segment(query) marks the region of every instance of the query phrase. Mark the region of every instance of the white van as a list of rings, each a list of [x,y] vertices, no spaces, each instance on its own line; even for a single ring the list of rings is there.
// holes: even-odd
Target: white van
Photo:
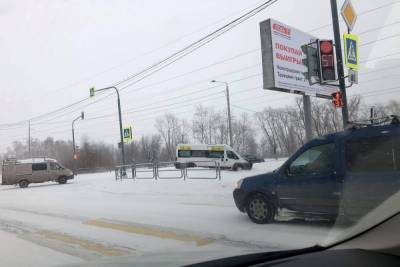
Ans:
[[[176,149],[176,154],[177,162],[175,165],[177,169],[181,167],[180,163],[184,163],[191,167],[215,167],[218,162],[222,168],[228,168],[233,170],[246,169],[252,169],[252,164],[240,156],[234,149],[229,146],[225,144],[217,144],[213,145],[201,144],[179,144]]]

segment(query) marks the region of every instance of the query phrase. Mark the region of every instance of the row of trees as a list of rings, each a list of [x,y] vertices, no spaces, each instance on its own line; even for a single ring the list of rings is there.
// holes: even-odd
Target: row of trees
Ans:
[[[172,114],[166,114],[156,119],[155,125],[156,133],[142,137],[138,140],[126,145],[126,158],[128,163],[134,161],[138,162],[169,161],[175,160],[175,150],[178,143],[196,143],[219,144],[229,143],[226,110],[217,110],[199,104],[196,108],[191,120],[183,119]],[[302,98],[298,98],[293,106],[282,108],[266,108],[262,111],[252,114],[245,112],[238,114],[234,114],[232,126],[233,134],[233,148],[241,154],[252,154],[264,157],[275,157],[288,156],[305,142],[305,129]],[[119,150],[111,145],[99,142],[93,142],[86,137],[80,145],[80,156],[79,163],[81,168],[95,169],[100,168],[113,168],[120,159]],[[320,136],[325,134],[342,130],[341,113],[337,110],[326,100],[314,100],[312,104],[312,119],[314,136]],[[37,157],[43,156],[56,158],[68,167],[72,167],[72,141],[56,140],[49,137],[42,141],[35,139],[31,141],[31,155]],[[370,109],[362,101],[360,97],[354,97],[349,100],[349,116],[351,121],[366,120],[370,119]],[[375,112],[377,117],[393,114],[400,114],[400,102],[393,101],[386,105],[375,105]],[[3,157],[15,157],[20,158],[29,157],[26,144],[18,141],[12,144]]]

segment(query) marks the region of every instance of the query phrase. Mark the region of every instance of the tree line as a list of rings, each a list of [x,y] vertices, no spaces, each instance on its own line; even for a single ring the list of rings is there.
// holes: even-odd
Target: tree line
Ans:
[[[227,144],[229,139],[228,122],[226,109],[218,110],[202,105],[197,106],[191,119],[180,118],[172,113],[165,114],[157,118],[155,124],[155,134],[146,135],[126,145],[125,150],[127,164],[134,162],[175,161],[176,144],[184,143]],[[294,105],[281,108],[266,107],[260,112],[234,112],[232,120],[233,148],[241,154],[252,154],[261,157],[285,157],[291,154],[305,142],[305,127],[302,98],[297,98]],[[31,139],[31,150],[29,154],[26,142],[15,141],[2,156],[3,158],[14,157],[18,158],[39,157],[46,157],[55,158],[67,167],[72,168],[73,162],[72,142],[68,140],[54,140],[51,136],[43,140]],[[83,170],[96,170],[113,169],[116,164],[121,161],[119,149],[103,142],[95,142],[84,136],[79,148],[79,167]],[[312,105],[312,123],[314,136],[320,136],[342,130],[341,113],[327,100],[314,99]],[[361,121],[370,119],[370,107],[364,104],[361,97],[351,97],[348,104],[350,121]],[[394,114],[400,115],[400,102],[392,101],[386,105],[374,105],[374,116],[379,117]]]

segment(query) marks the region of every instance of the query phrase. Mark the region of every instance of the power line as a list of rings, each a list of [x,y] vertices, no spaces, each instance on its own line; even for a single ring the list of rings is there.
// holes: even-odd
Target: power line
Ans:
[[[361,72],[360,71],[359,76],[363,75],[367,75],[371,73],[374,73],[386,70],[390,70],[395,69],[400,67],[400,65],[396,65],[392,66],[383,68],[381,68],[374,70],[365,72]]]
[[[371,58],[367,60],[360,61],[360,63],[363,63],[376,60],[384,58],[391,57],[391,56],[400,54],[400,52],[397,52],[393,53],[381,56],[375,57],[376,58]]]
[[[153,49],[147,51],[139,55],[137,55],[121,63],[101,71],[93,75],[79,80],[71,83],[70,84],[56,90],[51,90],[51,92],[57,92],[78,85],[84,81],[91,80],[103,74],[118,68],[134,61],[142,57],[146,56],[170,46],[173,44],[177,43],[185,38],[201,31],[212,26],[216,25],[216,24],[225,20],[231,16],[249,8],[255,5],[257,5],[262,2],[257,2],[257,4],[250,5],[244,8],[239,9],[226,16],[206,25],[199,28],[195,30],[181,36],[175,39]]]
[[[196,93],[198,93],[219,87],[220,86],[212,86],[214,87],[209,87],[198,90],[182,95],[165,99],[151,103],[145,105],[143,106],[154,105],[152,104],[168,101],[168,100],[182,97]],[[83,106],[64,114],[60,114],[57,116],[51,118],[41,123],[42,124],[48,123],[56,119],[70,114],[71,112],[79,110],[89,106],[93,104],[94,103],[88,103],[87,105]],[[187,84],[178,88],[170,89],[172,90],[183,89],[195,84],[201,83],[205,81],[209,81],[212,79],[210,78],[206,80],[203,80],[199,81],[189,84]],[[259,74],[247,76],[233,81],[230,83],[234,83],[261,75],[261,73],[257,73]],[[247,68],[241,68],[241,69],[226,73],[225,73],[221,75],[236,73],[249,69],[249,67],[245,67]],[[259,64],[255,65],[249,66],[251,67],[258,66]],[[99,99],[95,102],[99,102],[103,99]],[[124,111],[129,111],[130,109],[126,110]],[[137,108],[136,106],[135,109]],[[38,124],[40,123],[35,123]]]
[[[260,5],[228,23],[219,28],[196,41],[181,49],[169,56],[151,65],[143,70],[131,75],[124,79],[114,84],[114,86],[118,86],[131,80],[144,74],[146,78],[147,77],[146,73],[150,71],[150,75],[164,68],[178,60],[183,57],[193,52],[199,48],[206,44],[240,24],[262,11],[279,0],[268,0]],[[123,88],[127,88],[135,83],[131,83]]]
[[[44,117],[48,116],[50,114],[58,113],[58,112],[70,107],[73,106],[77,105],[83,102],[89,98],[85,98],[81,100],[64,107],[61,108],[51,112],[43,114],[39,116],[32,118],[32,120],[37,120]],[[359,14],[360,15],[362,15],[391,5],[399,3],[399,1],[398,1],[383,5],[376,8],[365,11]],[[19,125],[17,124],[25,123],[25,121],[21,121],[19,122],[18,122],[10,124],[4,124],[1,126]],[[106,98],[112,94],[110,94],[94,102],[98,102]],[[263,3],[266,4],[270,2],[272,2],[269,4],[273,4],[275,2],[273,1],[270,1]],[[380,58],[386,57],[391,55],[387,55]],[[93,103],[88,104],[91,105],[95,103]],[[196,49],[199,48],[198,46]],[[87,104],[85,107],[88,106]],[[264,10],[266,8],[265,6]],[[249,14],[249,13],[250,12],[246,13]],[[394,53],[397,54],[399,53]],[[365,62],[367,61],[362,61]]]
[[[396,22],[391,23],[378,27],[366,30],[362,32],[357,33],[358,36],[359,34],[359,36],[364,34],[378,30],[391,26],[395,25],[400,23],[400,21],[396,21]]]
[[[400,34],[396,34],[394,35],[393,35],[385,37],[378,39],[365,43],[361,44],[360,47],[366,46],[374,43],[389,39],[395,38],[400,36]]]
[[[393,1],[395,2],[391,2],[387,4],[386,4],[370,9],[364,11],[359,13],[358,16],[359,17],[364,15],[378,10],[381,9],[385,8],[392,5],[400,3],[400,1]],[[326,28],[333,25],[331,24],[333,23],[330,23],[323,25],[313,29],[312,29],[307,32],[312,32],[317,31],[321,29]],[[339,19],[340,22],[344,21],[341,19]]]
[[[240,24],[262,11],[279,0],[270,0],[265,2],[253,9],[249,11],[225,25],[210,33],[189,45],[158,62],[131,76],[115,84],[117,86],[139,76],[139,75],[146,74],[145,76],[135,81],[135,83],[159,71],[183,57],[193,52],[199,48]],[[89,98],[85,98],[76,102],[48,113],[31,118],[29,120],[33,121],[48,115],[49,114],[57,112],[86,101]],[[124,89],[133,84],[133,83],[123,88]],[[147,72],[151,72],[147,74]]]

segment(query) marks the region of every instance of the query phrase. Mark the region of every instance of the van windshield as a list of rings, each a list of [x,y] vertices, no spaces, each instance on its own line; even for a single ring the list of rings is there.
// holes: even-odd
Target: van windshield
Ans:
[[[226,153],[228,158],[231,159],[235,159],[236,160],[240,158],[232,151],[228,150]]]
[[[57,163],[53,162],[51,162],[50,165],[50,169],[53,170],[60,170],[64,169],[62,166]]]

